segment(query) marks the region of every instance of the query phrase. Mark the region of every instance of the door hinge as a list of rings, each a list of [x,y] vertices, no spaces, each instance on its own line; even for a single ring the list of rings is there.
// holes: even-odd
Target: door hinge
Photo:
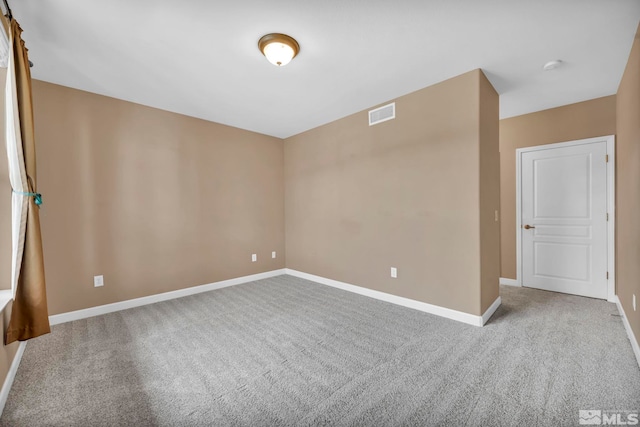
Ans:
[[[607,153],[606,158],[606,163],[610,162],[609,161],[609,156]]]
[[[606,217],[606,221],[609,221],[609,215],[607,212]]]
[[[606,275],[607,281],[609,278],[609,272],[607,272]]]

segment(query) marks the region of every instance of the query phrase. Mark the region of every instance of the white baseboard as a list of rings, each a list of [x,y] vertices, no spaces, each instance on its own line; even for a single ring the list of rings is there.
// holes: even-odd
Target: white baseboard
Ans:
[[[501,298],[499,295],[497,298],[492,304],[484,313],[481,318],[482,322],[481,326],[482,326],[488,322],[488,321],[498,308],[501,304]]]
[[[11,389],[23,355],[26,347],[27,343],[26,341],[20,341],[17,350],[1,389],[0,390],[0,416],[1,416],[8,398]]]
[[[55,315],[49,316],[50,325],[54,325],[87,318],[141,306],[169,300],[240,284],[281,275],[287,274],[355,293],[392,303],[447,318],[476,326],[483,326],[489,319],[501,304],[501,300],[499,296],[482,316],[475,315],[382,292],[286,268],[271,271],[178,290],[89,308]]]
[[[402,297],[370,289],[310,274],[286,268],[286,274],[355,293],[421,311],[476,326],[483,326],[500,304],[501,301],[500,296],[482,316],[475,315]]]
[[[618,297],[616,294],[615,298],[615,302],[617,306],[623,322],[626,331],[639,366],[640,368],[640,346],[631,328],[630,324]]]
[[[518,280],[506,278],[502,278],[502,276],[499,280],[499,284],[502,285],[515,286],[519,287],[521,286]]]
[[[280,269],[267,272],[201,285],[177,290],[148,296],[79,310],[50,316],[49,317],[50,324],[54,325],[114,312],[136,307],[155,303],[219,289],[240,284],[277,276],[285,274],[285,269]]]

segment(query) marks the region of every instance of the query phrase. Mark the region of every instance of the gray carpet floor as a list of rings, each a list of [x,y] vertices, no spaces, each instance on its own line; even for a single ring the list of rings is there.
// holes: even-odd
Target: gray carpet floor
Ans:
[[[357,426],[493,426],[578,425],[578,409],[640,411],[640,372],[615,305],[603,301],[523,288],[501,287],[503,304],[484,328],[474,327],[289,276],[283,276],[55,326],[52,333],[28,343],[0,423],[5,426]]]

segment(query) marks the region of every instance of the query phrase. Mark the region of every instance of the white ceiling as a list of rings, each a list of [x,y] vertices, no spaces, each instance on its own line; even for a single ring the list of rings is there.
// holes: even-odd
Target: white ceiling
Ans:
[[[616,93],[640,19],[640,0],[277,0],[172,0],[10,0],[13,14],[23,27],[34,78],[279,137],[288,137],[479,67],[483,69],[500,94],[500,111],[503,118],[608,95]],[[259,37],[270,32],[282,32],[295,37],[301,45],[301,53],[286,67],[278,68],[269,63],[256,48]],[[561,58],[566,64],[553,72],[542,72],[544,62]]]

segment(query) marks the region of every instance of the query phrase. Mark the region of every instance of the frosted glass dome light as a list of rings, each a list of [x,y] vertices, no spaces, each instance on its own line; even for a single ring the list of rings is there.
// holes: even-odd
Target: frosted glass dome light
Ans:
[[[289,63],[298,53],[300,49],[296,40],[284,34],[272,33],[264,36],[259,40],[258,45],[260,50],[271,63],[277,66],[283,66]]]

